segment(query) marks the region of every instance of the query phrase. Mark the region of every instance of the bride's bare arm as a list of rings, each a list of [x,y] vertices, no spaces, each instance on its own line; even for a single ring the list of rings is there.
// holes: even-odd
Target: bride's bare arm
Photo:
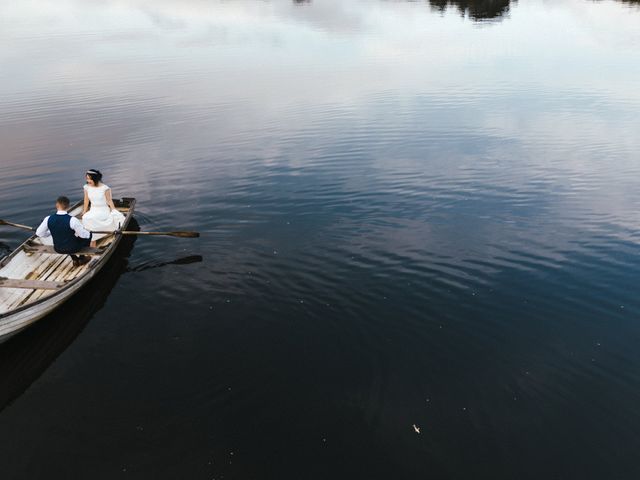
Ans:
[[[109,190],[106,190],[105,195],[107,203],[111,210],[115,210],[116,208],[112,200],[112,196],[111,189],[107,189]]]

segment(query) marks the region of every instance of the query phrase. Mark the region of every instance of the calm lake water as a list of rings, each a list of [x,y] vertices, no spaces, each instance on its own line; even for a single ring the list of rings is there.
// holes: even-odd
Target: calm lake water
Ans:
[[[116,196],[137,196],[140,229],[199,229],[201,239],[142,238],[126,244],[99,279],[63,309],[0,347],[0,461],[3,479],[411,479],[640,479],[640,298],[640,5],[634,1],[539,0],[395,2],[354,0],[280,1],[131,0],[90,2],[32,0],[0,3],[0,218],[33,225],[51,211],[53,198],[63,193],[79,200],[86,168],[100,168]],[[0,255],[11,251],[26,237],[20,230],[0,229]]]

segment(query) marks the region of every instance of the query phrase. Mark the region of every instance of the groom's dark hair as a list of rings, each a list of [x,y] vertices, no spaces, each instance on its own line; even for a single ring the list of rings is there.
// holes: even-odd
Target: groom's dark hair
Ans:
[[[65,209],[69,207],[70,203],[70,201],[68,197],[64,196],[59,196],[56,201],[56,203],[65,208]]]

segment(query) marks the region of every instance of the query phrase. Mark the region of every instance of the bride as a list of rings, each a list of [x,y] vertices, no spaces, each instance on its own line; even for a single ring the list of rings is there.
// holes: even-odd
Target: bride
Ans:
[[[123,214],[116,209],[112,200],[112,196],[110,187],[102,183],[102,175],[99,170],[91,169],[86,172],[86,185],[84,185],[84,202],[82,218],[82,222],[85,228],[90,231],[113,231],[119,229],[124,222],[125,218]],[[91,246],[95,248],[97,240],[105,236],[105,234],[93,234],[92,238]]]

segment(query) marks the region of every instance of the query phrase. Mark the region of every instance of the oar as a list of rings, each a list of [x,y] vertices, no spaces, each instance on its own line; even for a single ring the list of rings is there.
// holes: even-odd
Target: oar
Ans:
[[[115,231],[91,231],[96,234],[125,235],[151,235],[170,236],[184,238],[196,238],[200,236],[199,232],[187,231],[160,232],[131,231],[121,231],[117,230]]]
[[[121,231],[115,230],[117,231],[95,231],[91,233],[100,234],[108,234],[115,235],[113,234],[130,235],[151,235],[170,236],[184,238],[196,238],[200,236],[199,232],[187,231],[161,232],[155,232]],[[0,219],[0,225],[6,225],[27,230],[33,231],[36,230],[32,227],[15,223]]]
[[[11,226],[27,230],[33,231],[36,230],[32,227],[15,223],[0,219],[0,225],[4,225]]]

